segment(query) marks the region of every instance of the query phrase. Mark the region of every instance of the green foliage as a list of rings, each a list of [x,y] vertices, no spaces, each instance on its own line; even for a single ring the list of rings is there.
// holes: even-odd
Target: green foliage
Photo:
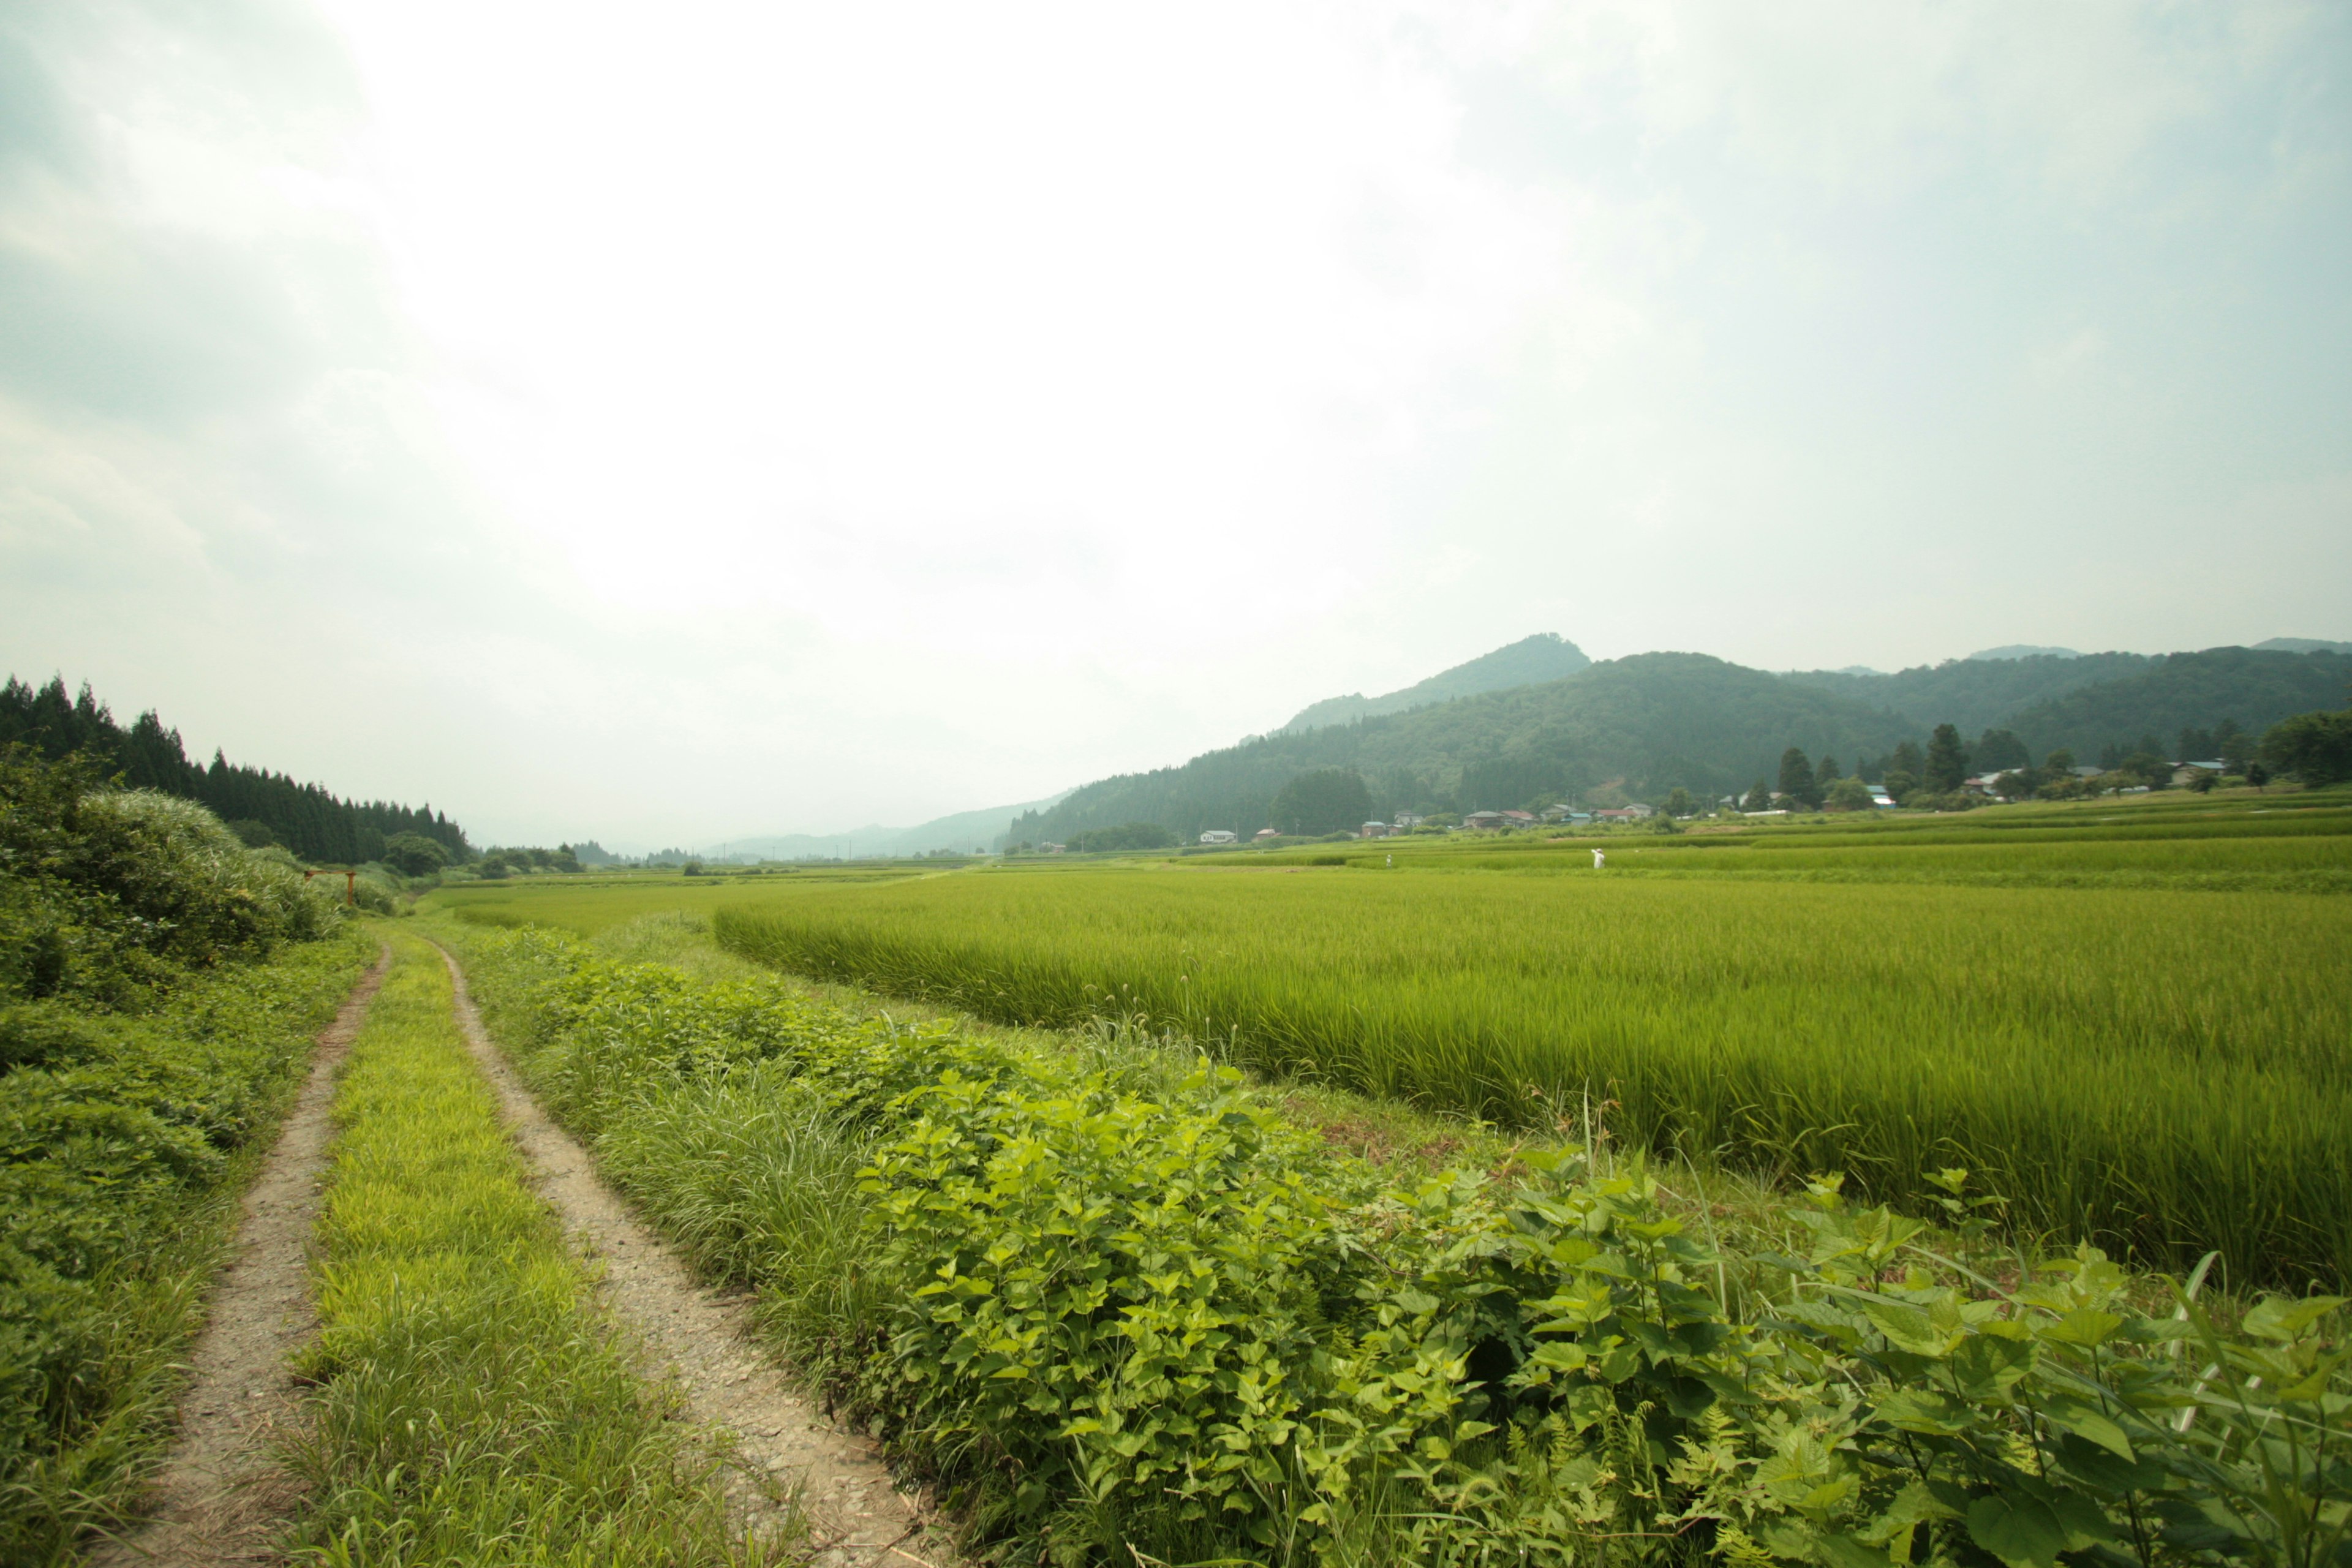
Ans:
[[[124,729],[84,685],[78,697],[68,698],[61,678],[38,689],[13,677],[0,687],[0,747],[20,743],[49,762],[78,754],[89,761],[99,777],[112,776],[130,788],[152,790],[197,802],[234,824],[242,841],[256,848],[280,843],[312,861],[356,864],[375,858],[386,837],[408,832],[434,838],[456,859],[469,854],[463,831],[428,806],[419,809],[383,802],[342,801],[320,786],[248,766],[230,764],[217,753],[207,767],[189,761],[177,731],[167,729],[151,710]]]
[[[338,1089],[333,1181],[319,1226],[315,1284],[320,1331],[300,1356],[316,1426],[292,1450],[308,1497],[294,1541],[328,1563],[733,1564],[769,1557],[731,1540],[713,1456],[697,1451],[667,1400],[639,1381],[630,1344],[614,1337],[595,1304],[589,1276],[541,1198],[454,1025],[446,973],[433,949],[404,937],[396,967],[374,1000]]]
[[[167,984],[176,968],[264,955],[280,942],[314,938],[331,928],[339,911],[327,888],[309,886],[282,851],[250,851],[202,805],[153,792],[104,790],[85,760],[45,761],[20,746],[0,751],[0,996],[76,993],[123,1002],[149,985]]]
[[[2292,715],[2340,703],[2352,676],[2352,658],[2332,652],[2292,653],[2229,648],[2168,655],[2138,673],[2099,682],[2012,711],[2004,721],[2036,752],[2063,745],[2087,757],[2102,745],[2137,735],[2153,738],[2230,721],[2261,731]]]
[[[1958,791],[1968,773],[1968,757],[1957,728],[1949,722],[1937,725],[1931,735],[1922,774],[1923,786],[1933,794],[1947,795]]]
[[[1371,816],[1371,796],[1361,776],[1350,768],[1324,768],[1301,773],[1288,780],[1275,795],[1266,814],[1272,825],[1286,835],[1317,836],[1352,831]]]
[[[480,984],[522,1061],[630,1190],[728,1275],[793,1279],[800,1228],[779,1221],[774,1165],[724,1158],[733,1123],[764,1101],[769,1139],[814,1143],[821,1173],[865,1149],[857,1188],[824,1177],[857,1289],[789,1296],[794,1343],[832,1342],[830,1392],[961,1492],[994,1563],[1230,1562],[1274,1564],[1735,1563],[2029,1564],[2335,1563],[2352,1504],[2345,1321],[2336,1298],[2267,1299],[2232,1332],[2181,1289],[2149,1316],[2120,1270],[2087,1247],[2011,1268],[2013,1284],[1979,1277],[1924,1247],[1917,1222],[1848,1205],[1832,1177],[1786,1205],[1786,1248],[1748,1253],[1696,1235],[1638,1163],[1612,1166],[1573,1148],[1525,1154],[1507,1173],[1448,1173],[1399,1186],[1285,1125],[1227,1069],[1114,1048],[1040,1054],[850,1016],[769,983],[695,985],[677,972],[605,963],[567,940],[527,931],[472,942]],[[1964,1243],[1990,1203],[1962,1170],[1930,1175]]]
[[[1792,745],[1784,751],[1780,761],[1777,794],[1793,803],[1805,805],[1818,805],[1820,798],[1815,774],[1804,752]]]
[[[1867,785],[1857,778],[1843,778],[1835,781],[1825,791],[1822,804],[1828,810],[1839,812],[1874,809],[1875,802]]]
[[[1244,1065],[1517,1123],[1588,1092],[1622,1101],[1622,1130],[1649,1147],[1720,1149],[1782,1171],[1843,1167],[1878,1198],[1916,1199],[1916,1172],[1954,1159],[1990,1171],[2022,1221],[2182,1267],[2209,1247],[2223,1248],[2234,1280],[2352,1277],[2352,1159],[2344,1042],[2352,1033],[2352,900],[2274,890],[2177,895],[2196,876],[2266,889],[2352,886],[2352,843],[2341,813],[2294,821],[2248,816],[2239,837],[2207,821],[2100,824],[2080,816],[2005,830],[1840,821],[1843,831],[1615,840],[1605,877],[1591,877],[1586,843],[1420,854],[1414,839],[1381,846],[1400,874],[1259,878],[1076,868],[830,889],[719,907],[715,928],[731,951],[793,971],[961,1006],[1002,1022],[1074,1026],[1116,1011],[1207,1041]]]
[[[448,865],[451,858],[446,848],[436,840],[414,833],[404,833],[386,837],[377,859],[405,877],[428,877]]]
[[[2031,763],[2031,755],[2024,744],[2012,731],[2005,729],[1987,729],[1973,749],[1970,763],[1977,772],[2005,772],[2028,768]]]
[[[127,1502],[166,1430],[178,1353],[202,1320],[204,1295],[236,1214],[233,1194],[310,1047],[364,960],[365,943],[349,940],[290,947],[271,962],[176,977],[164,1002],[134,1014],[94,1012],[82,997],[0,1006],[0,1562],[48,1562],[90,1523],[107,1521]]]
[[[1750,788],[1740,803],[1740,810],[1747,812],[1760,812],[1771,809],[1771,791],[1768,783],[1759,778]]]
[[[2341,709],[2300,714],[2281,721],[2263,735],[2260,748],[2262,760],[2276,770],[2291,773],[2307,784],[2319,785],[2352,778],[2352,710]]]
[[[1174,833],[1156,824],[1146,822],[1131,822],[1116,826],[1088,830],[1074,835],[1066,847],[1071,852],[1142,851],[1176,847],[1180,841]]]

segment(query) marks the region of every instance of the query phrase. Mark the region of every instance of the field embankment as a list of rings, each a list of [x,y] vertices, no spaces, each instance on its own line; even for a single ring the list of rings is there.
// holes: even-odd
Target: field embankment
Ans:
[[[1672,1561],[1711,1555],[1753,1563],[1996,1560],[2053,1568],[2063,1552],[2144,1563],[2328,1562],[2343,1541],[2347,1491],[2340,1301],[2273,1300],[2222,1325],[2185,1295],[2153,1294],[2088,1248],[2023,1259],[1959,1231],[1930,1250],[1916,1225],[1815,1184],[1762,1226],[1765,1242],[1717,1236],[1704,1206],[1669,1209],[1647,1171],[1570,1148],[1402,1185],[1294,1127],[1230,1070],[1096,1036],[1055,1049],[850,1015],[769,978],[703,978],[669,964],[621,962],[551,931],[455,931],[506,1049],[643,1210],[716,1272],[758,1287],[779,1338],[840,1402],[954,1488],[996,1562],[1069,1563],[1210,1561],[1291,1565]]]
[[[337,1100],[332,1182],[318,1232],[318,1337],[300,1360],[315,1385],[311,1429],[292,1452],[309,1500],[294,1540],[323,1563],[525,1562],[613,1564],[730,1564],[765,1560],[767,1549],[734,1537],[717,1476],[719,1458],[673,1417],[670,1397],[641,1380],[632,1352],[597,1304],[589,1274],[539,1194],[458,1031],[446,967],[428,943],[396,934],[398,961],[354,1044]]]

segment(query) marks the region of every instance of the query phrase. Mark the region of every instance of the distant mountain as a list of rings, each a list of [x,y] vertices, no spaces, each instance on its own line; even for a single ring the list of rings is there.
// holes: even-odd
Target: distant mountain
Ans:
[[[2171,757],[2182,728],[2210,730],[2225,719],[2255,734],[2292,714],[2343,706],[2352,694],[2352,657],[2335,651],[2295,652],[2223,647],[2160,657],[2142,671],[2048,698],[2017,711],[2001,726],[2014,731],[2037,758],[2063,746],[2088,763],[2111,742],[2127,751],[2144,736],[2159,741],[2159,754]]]
[[[1411,687],[1373,698],[1354,694],[1325,700],[1309,706],[1275,733],[1288,734],[1408,710],[1464,697],[1559,679],[1588,668],[1592,661],[1576,646],[1555,634],[1546,633],[1530,637],[1434,675]]]
[[[2155,660],[2149,656],[2126,653],[2070,654],[2036,654],[1995,658],[1980,656],[1906,669],[1892,675],[1857,674],[1843,671],[1791,671],[1784,679],[1813,686],[1899,714],[1921,735],[1939,722],[1952,721],[1969,737],[2000,724],[2017,710],[2096,681],[2119,678],[2147,669]]]
[[[2338,654],[2352,654],[2352,642],[2329,641],[2318,639],[2284,637],[2274,637],[2252,646],[2255,650],[2296,653],[2326,652]]]
[[[1248,833],[1268,825],[1272,797],[1287,780],[1313,768],[1345,765],[1364,775],[1376,811],[1508,809],[1547,795],[1570,795],[1611,784],[1635,797],[1662,795],[1678,785],[1710,799],[1773,775],[1781,750],[1790,744],[1837,756],[1849,770],[1861,753],[1881,754],[1918,733],[1910,721],[1835,693],[1697,654],[1657,653],[1596,664],[1564,679],[1473,696],[1355,722],[1256,738],[1177,766],[1093,783],[1012,826],[1013,839],[1066,841],[1075,832],[1133,821],[1156,822],[1189,839],[1206,827]]]
[[[2087,761],[2153,736],[2168,753],[2183,728],[2210,730],[2227,719],[2255,733],[2292,713],[2342,705],[2352,679],[2352,657],[2229,647],[2165,656],[2110,653],[1948,661],[1886,675],[1827,670],[1775,675],[1697,654],[1654,653],[1592,665],[1561,679],[1255,738],[1176,766],[1097,781],[1012,823],[1012,840],[1062,841],[1085,829],[1152,821],[1190,839],[1207,827],[1247,834],[1268,825],[1273,796],[1289,780],[1314,768],[1349,767],[1363,775],[1376,812],[1496,809],[1612,790],[1654,801],[1679,785],[1705,801],[1776,776],[1780,751],[1794,744],[1816,761],[1827,752],[1849,773],[1948,721],[1972,741],[1987,729],[2013,729],[2037,757],[2063,745]]]
[[[1039,800],[950,815],[910,827],[892,827],[872,823],[837,835],[799,834],[747,837],[708,846],[700,853],[712,858],[721,855],[781,859],[883,857],[911,855],[942,849],[961,853],[999,848],[1012,822],[1023,814],[1048,808],[1063,799],[1065,793]]]
[[[2001,647],[1981,650],[1967,656],[1968,659],[1979,661],[2020,659],[2037,657],[2072,658],[2080,657],[2077,651],[2066,647],[2029,645],[2006,645]]]

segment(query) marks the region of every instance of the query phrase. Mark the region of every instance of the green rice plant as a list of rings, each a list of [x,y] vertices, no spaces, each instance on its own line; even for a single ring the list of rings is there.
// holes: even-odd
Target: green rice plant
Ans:
[[[2352,902],[2333,897],[1566,877],[1381,875],[1356,869],[1222,871],[1082,868],[1050,874],[976,874],[721,905],[714,930],[731,951],[791,971],[952,1005],[1002,1022],[1066,1026],[1119,1016],[1183,1034],[1240,1064],[1517,1125],[1547,1126],[1597,1103],[1619,1133],[1652,1148],[1716,1152],[1790,1176],[1841,1170],[1864,1192],[1902,1203],[1927,1201],[1917,1173],[1950,1164],[1984,1171],[2023,1230],[2088,1237],[2150,1266],[2182,1267],[2218,1248],[2233,1284],[2352,1279]]]
[[[394,937],[398,961],[357,1039],[337,1098],[332,1184],[320,1226],[316,1283],[320,1334],[302,1356],[313,1425],[289,1456],[310,1498],[293,1541],[298,1559],[323,1563],[712,1564],[768,1560],[776,1545],[732,1537],[717,1479],[718,1455],[700,1447],[676,1421],[676,1400],[641,1380],[629,1347],[593,1301],[590,1279],[540,1197],[455,1026],[448,979],[436,952],[420,940]]]
[[[855,1295],[800,1291],[793,1310],[837,1336],[829,1392],[956,1488],[989,1561],[1067,1567],[1150,1562],[1363,1568],[1390,1564],[1903,1563],[2330,1568],[2352,1533],[2351,1398],[2340,1298],[2267,1298],[2232,1325],[2208,1315],[2195,1278],[2147,1316],[2148,1289],[2087,1246],[2038,1258],[1984,1250],[1964,1216],[1944,1252],[1915,1220],[1851,1205],[1832,1179],[1786,1200],[1786,1250],[1750,1254],[1695,1235],[1643,1166],[1570,1146],[1526,1151],[1507,1176],[1455,1171],[1395,1185],[1291,1126],[1230,1068],[1143,1071],[1089,1044],[1066,1052],[855,1016],[772,981],[709,980],[603,959],[577,941],[530,931],[467,938],[467,959],[509,1045],[671,1233],[738,1278],[793,1280],[814,1267],[774,1184],[814,1172],[845,1225],[807,1249],[863,1275]],[[840,1157],[772,1153],[848,1137],[866,1151],[856,1202],[837,1188]],[[1932,1184],[1962,1217],[1979,1208],[1968,1172],[1943,1170]]]

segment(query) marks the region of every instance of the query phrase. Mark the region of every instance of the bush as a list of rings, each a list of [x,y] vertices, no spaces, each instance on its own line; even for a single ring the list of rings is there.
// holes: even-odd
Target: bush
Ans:
[[[600,962],[583,944],[528,931],[474,940],[482,992],[528,1072],[637,1200],[722,1275],[791,1287],[769,1300],[796,1347],[821,1346],[832,1394],[958,1486],[1000,1563],[1530,1563],[1668,1562],[2012,1564],[2341,1561],[2352,1481],[2339,1456],[2352,1426],[2341,1301],[2268,1299],[2228,1333],[2182,1289],[2145,1316],[2124,1273],[2092,1248],[2008,1263],[2009,1286],[1951,1263],[1908,1218],[1847,1205],[1834,1178],[1817,1179],[1778,1216],[1791,1240],[1751,1254],[1694,1235],[1639,1164],[1615,1168],[1576,1151],[1523,1152],[1506,1173],[1454,1172],[1400,1187],[1283,1122],[1226,1069],[1108,1042],[1050,1056],[845,1014],[757,980],[699,987],[676,971]],[[821,1279],[802,1256],[806,1215],[781,1206],[786,1170],[810,1171],[831,1198]],[[1935,1178],[1962,1239],[1984,1226],[1963,1171]]]
[[[89,764],[76,758],[47,763],[20,747],[0,754],[0,994],[36,995],[71,990],[119,1000],[169,976],[171,964],[205,966],[228,959],[262,957],[280,942],[324,935],[339,919],[336,900],[324,887],[308,886],[288,852],[278,848],[249,850],[204,806],[150,791],[117,791],[100,787]]]
[[[428,877],[450,864],[450,857],[446,847],[435,839],[415,833],[401,833],[386,838],[377,858],[404,877]]]

